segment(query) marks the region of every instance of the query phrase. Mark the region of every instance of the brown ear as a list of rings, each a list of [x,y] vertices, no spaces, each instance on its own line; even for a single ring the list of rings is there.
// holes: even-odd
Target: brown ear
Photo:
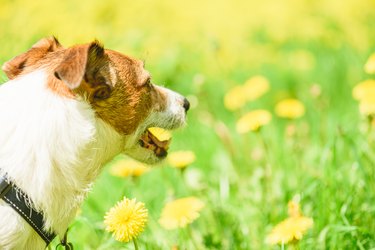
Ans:
[[[51,37],[44,38],[40,40],[35,44],[32,47],[32,48],[37,49],[42,49],[45,51],[50,52],[55,51],[61,48],[62,48],[62,46],[59,42],[56,37],[53,36]]]
[[[70,48],[66,50],[64,57],[62,61],[56,69],[54,73],[56,77],[64,82],[70,89],[74,89],[78,87],[81,83],[85,75],[88,65],[95,64],[104,54],[104,50],[103,46],[96,41],[95,41],[88,45],[81,45]]]
[[[33,45],[31,49],[24,53],[8,61],[3,64],[2,69],[8,77],[9,79],[13,79],[25,71],[27,67],[35,66],[36,62],[45,57],[47,53],[55,51],[62,47],[58,41],[55,37],[47,37],[49,38],[44,38],[38,41],[37,43]]]

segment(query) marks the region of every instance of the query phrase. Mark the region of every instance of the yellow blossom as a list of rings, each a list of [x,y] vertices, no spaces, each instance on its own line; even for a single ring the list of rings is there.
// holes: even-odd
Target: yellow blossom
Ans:
[[[303,236],[303,235],[308,229],[312,227],[313,223],[313,219],[308,217],[304,217],[301,213],[300,209],[299,204],[291,201],[288,205],[288,211],[289,217],[275,226],[269,235],[267,236],[266,241],[269,244],[286,244],[294,240],[300,240]]]
[[[229,110],[236,110],[242,107],[249,101],[253,101],[257,99],[266,93],[270,88],[268,80],[264,77],[259,75],[250,78],[242,85],[238,85],[234,87],[228,91],[224,98],[224,103],[225,107]]]
[[[235,86],[235,87],[228,91],[225,96],[224,99],[224,106],[229,110],[236,110],[244,106],[246,102],[246,97],[245,99],[244,91],[242,86]]]
[[[359,106],[359,110],[362,115],[366,116],[370,116],[375,115],[375,99],[371,99],[373,100],[364,100],[360,101]]]
[[[275,113],[279,116],[284,118],[295,119],[300,117],[304,115],[305,111],[305,107],[304,107],[303,103],[296,99],[285,99],[276,104]]]
[[[169,230],[178,228],[182,228],[196,220],[200,215],[199,213],[204,206],[204,202],[195,197],[188,197],[175,200],[166,204],[162,211],[161,217],[159,220],[159,222],[164,228]]]
[[[299,203],[298,203],[294,201],[289,201],[288,204],[288,213],[289,217],[296,217],[301,216],[300,206]]]
[[[112,166],[110,170],[110,173],[115,176],[122,177],[134,176],[137,177],[149,171],[150,169],[148,166],[142,163],[132,159],[123,159],[115,162]]]
[[[269,89],[270,88],[268,80],[264,77],[259,75],[251,78],[246,81],[243,87],[243,93],[245,97],[246,101],[252,101],[257,99],[266,93]]]
[[[375,80],[371,79],[369,79],[359,83],[354,87],[352,92],[353,98],[360,101],[367,100],[371,100],[375,98]]]
[[[271,113],[266,110],[256,110],[249,112],[243,116],[237,121],[236,128],[237,132],[242,134],[251,131],[256,131],[260,129],[263,126],[267,124],[271,121],[272,117]]]
[[[162,128],[158,127],[152,127],[148,128],[148,131],[160,141],[166,141],[170,139],[172,137],[170,132]]]
[[[374,74],[375,72],[375,53],[373,53],[368,59],[364,67],[365,72],[369,74]]]
[[[148,212],[144,205],[144,203],[135,201],[137,199],[127,199],[125,196],[124,199],[119,202],[106,213],[104,222],[106,226],[106,230],[109,232],[112,232],[114,237],[117,241],[126,242],[136,238],[144,229],[148,216]]]
[[[168,155],[168,161],[173,167],[180,168],[184,168],[191,164],[195,161],[196,157],[194,153],[195,152],[189,151],[175,151],[177,152],[173,152]]]

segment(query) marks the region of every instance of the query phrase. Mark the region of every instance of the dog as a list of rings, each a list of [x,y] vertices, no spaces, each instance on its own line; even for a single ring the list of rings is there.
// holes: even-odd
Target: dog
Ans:
[[[43,213],[45,230],[53,232],[62,238],[72,220],[103,166],[119,153],[124,153],[140,161],[150,164],[158,163],[165,158],[167,149],[159,149],[156,141],[154,147],[146,147],[143,142],[147,128],[155,126],[171,130],[183,126],[186,122],[186,113],[189,108],[189,102],[181,95],[166,88],[154,85],[151,81],[151,75],[144,67],[144,62],[103,47],[98,41],[64,48],[55,37],[48,37],[37,42],[31,49],[7,62],[1,67],[10,80],[0,86],[0,174],[6,174],[30,199],[35,209]],[[13,209],[0,199],[0,249],[44,249],[46,244],[30,225]]]

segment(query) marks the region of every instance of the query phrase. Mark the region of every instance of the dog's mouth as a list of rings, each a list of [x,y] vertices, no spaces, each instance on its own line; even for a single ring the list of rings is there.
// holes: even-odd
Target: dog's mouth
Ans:
[[[170,132],[164,129],[157,127],[152,127],[147,129],[146,129],[144,133],[140,136],[139,142],[140,146],[148,150],[153,151],[154,155],[159,158],[161,159],[166,157],[168,153],[169,146],[171,141],[171,136]]]

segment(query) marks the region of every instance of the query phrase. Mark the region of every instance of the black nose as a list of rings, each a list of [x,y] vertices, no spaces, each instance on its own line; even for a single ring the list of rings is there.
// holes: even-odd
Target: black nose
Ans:
[[[189,102],[185,97],[183,103],[183,107],[185,110],[186,113],[189,109],[190,107],[190,103]]]

